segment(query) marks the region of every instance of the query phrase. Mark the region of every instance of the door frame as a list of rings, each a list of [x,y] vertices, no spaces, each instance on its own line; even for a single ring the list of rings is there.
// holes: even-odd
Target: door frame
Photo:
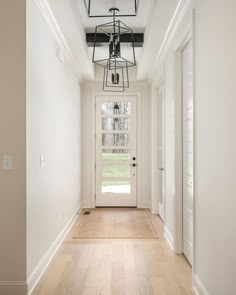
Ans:
[[[137,130],[136,134],[137,154],[137,176],[136,181],[137,185],[136,189],[137,209],[142,207],[141,193],[142,167],[141,162],[142,164],[141,139],[141,128],[142,124],[141,103],[141,94],[136,92],[119,93],[109,92],[103,93],[105,92],[94,92],[92,95],[92,107],[91,111],[92,123],[91,121],[92,129],[92,133],[91,144],[93,148],[93,152],[91,156],[91,177],[92,181],[91,198],[92,208],[96,208],[96,97],[99,96],[136,96],[137,101],[136,106],[136,126]]]
[[[96,195],[96,207],[137,207],[137,167],[133,167],[134,162],[136,165],[137,153],[137,135],[136,137],[137,127],[136,122],[137,114],[136,109],[137,97],[129,95],[123,96],[108,96],[104,95],[102,96],[96,96],[96,129],[97,133],[96,138]],[[130,181],[130,192],[116,192],[118,193],[110,192],[103,193],[102,188],[103,175],[103,170],[102,155],[101,157],[102,150],[108,148],[108,147],[102,145],[102,136],[104,131],[106,135],[107,134],[111,133],[115,134],[125,132],[124,134],[129,134],[130,139],[128,145],[123,147],[124,149],[128,149],[130,157],[129,160],[119,162],[113,163],[109,163],[109,165],[123,164],[127,165],[130,169],[130,175],[124,178]],[[131,104],[131,114],[126,114],[124,113],[118,116],[125,116],[127,115],[130,119],[130,128],[123,130],[108,130],[102,128],[102,120],[103,116],[102,112],[102,107],[103,103],[110,102],[116,103],[120,103],[124,101]],[[113,116],[116,116],[114,113],[112,114],[104,114],[105,118]],[[117,149],[118,148],[110,143],[109,148]],[[118,178],[117,180],[121,180],[118,176],[116,177],[112,177],[110,180]],[[135,155],[135,161],[132,159]],[[123,149],[120,146],[119,149]]]
[[[164,95],[163,99],[164,101],[164,130],[165,128],[165,87],[164,72],[156,85],[155,85],[154,89],[152,105],[153,105],[152,112],[152,160],[153,158],[152,165],[152,213],[155,214],[159,214],[159,203],[160,199],[159,190],[159,181],[158,172],[159,166],[157,152],[156,150],[158,141],[158,134],[157,130],[158,120],[158,94],[160,87],[163,87],[163,91]],[[165,133],[164,136],[163,144],[164,148],[164,166],[166,166],[165,147],[166,147],[165,140]],[[165,223],[166,211],[166,198],[164,198],[164,218],[163,223]],[[166,191],[166,178],[163,179],[165,179],[164,184],[164,191]]]
[[[187,25],[186,25],[181,33],[180,38],[175,42],[174,47],[175,69],[174,73],[175,75],[175,97],[176,101],[175,108],[175,173],[175,188],[174,211],[174,224],[173,249],[175,253],[179,254],[183,254],[183,174],[183,145],[182,141],[183,137],[182,122],[183,121],[182,112],[183,107],[182,100],[182,51],[190,41],[192,41],[193,47],[193,142],[193,183],[195,183],[195,123],[195,102],[194,75],[195,71],[194,56],[194,10]],[[192,270],[194,274],[195,256],[195,197],[193,199],[193,257]],[[195,187],[194,185],[193,191],[193,195],[195,196]]]

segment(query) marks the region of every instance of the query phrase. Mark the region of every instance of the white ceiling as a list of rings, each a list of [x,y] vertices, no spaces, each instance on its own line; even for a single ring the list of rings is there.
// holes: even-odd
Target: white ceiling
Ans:
[[[140,33],[145,32],[145,30],[150,24],[152,13],[153,7],[158,0],[139,0],[138,11],[137,16],[129,17],[117,17],[122,21],[128,26],[135,32]],[[108,14],[110,8],[115,7],[119,9],[121,14],[133,13],[134,9],[134,0],[91,0],[91,13],[98,14]],[[98,17],[94,18],[88,17],[85,5],[83,0],[74,0],[77,8],[77,14],[79,18],[80,22],[86,33],[93,33],[95,30],[95,26],[112,21],[112,17]],[[143,48],[135,48],[136,61],[138,63],[142,56],[143,52]],[[127,59],[130,59],[128,54],[132,54],[132,49],[127,47],[122,52],[126,55]],[[92,59],[93,48],[89,47],[88,52],[91,59]],[[102,48],[99,48],[102,55]]]
[[[134,17],[128,17],[120,19],[129,26],[136,32],[145,32],[144,48],[136,48],[137,63],[137,67],[130,68],[130,71],[137,71],[136,80],[149,79],[153,72],[155,65],[159,60],[161,50],[166,39],[166,35],[170,26],[175,26],[178,19],[173,17],[185,7],[187,0],[139,0],[138,16]],[[50,11],[50,21],[55,27],[55,31],[59,30],[59,35],[63,37],[62,44],[64,41],[70,61],[79,73],[82,79],[86,79],[93,80],[95,76],[94,65],[90,54],[91,52],[86,43],[85,36],[85,32],[94,32],[95,26],[101,24],[106,23],[110,18],[89,18],[85,9],[84,0],[46,0],[51,4],[47,7]],[[95,1],[98,7],[103,7],[104,12],[108,11],[113,5],[118,7],[119,1],[125,8],[132,0],[91,0]],[[124,50],[130,50],[128,48]]]

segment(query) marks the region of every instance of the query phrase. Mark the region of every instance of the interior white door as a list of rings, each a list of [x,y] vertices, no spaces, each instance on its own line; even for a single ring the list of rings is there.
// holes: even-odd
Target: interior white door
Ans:
[[[136,96],[97,96],[96,99],[96,206],[109,207],[124,206],[137,207],[136,194],[137,164],[136,141]]]
[[[158,116],[157,125],[157,161],[158,173],[157,171],[158,178],[157,182],[158,184],[158,188],[159,210],[159,214],[163,221],[165,220],[165,158],[164,154],[165,150],[164,145],[165,134],[164,113],[164,86],[163,84],[158,88],[157,99],[158,99],[157,104],[157,112]]]
[[[192,41],[190,41],[184,49],[182,53],[182,70],[183,107],[183,150],[183,250],[184,254],[190,263],[192,265],[193,253],[193,184],[194,186],[193,179],[193,56]]]

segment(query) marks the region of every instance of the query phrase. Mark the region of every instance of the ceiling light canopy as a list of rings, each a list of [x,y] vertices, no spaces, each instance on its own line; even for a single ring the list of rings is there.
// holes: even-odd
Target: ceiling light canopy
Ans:
[[[116,7],[120,10],[119,16],[122,17],[129,17],[136,16],[137,14],[138,8],[138,4],[139,0],[109,0],[103,1],[101,0],[98,4],[98,0],[84,0],[85,5],[87,13],[89,17],[110,17],[110,16],[109,12],[107,12],[109,7]]]

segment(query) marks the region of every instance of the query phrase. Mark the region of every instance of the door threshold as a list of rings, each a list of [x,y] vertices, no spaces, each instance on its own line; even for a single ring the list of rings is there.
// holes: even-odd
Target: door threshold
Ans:
[[[97,206],[94,208],[99,208],[97,209],[102,208],[112,208],[116,209],[117,208],[132,208],[130,209],[134,208],[132,209],[138,209],[137,206]]]

